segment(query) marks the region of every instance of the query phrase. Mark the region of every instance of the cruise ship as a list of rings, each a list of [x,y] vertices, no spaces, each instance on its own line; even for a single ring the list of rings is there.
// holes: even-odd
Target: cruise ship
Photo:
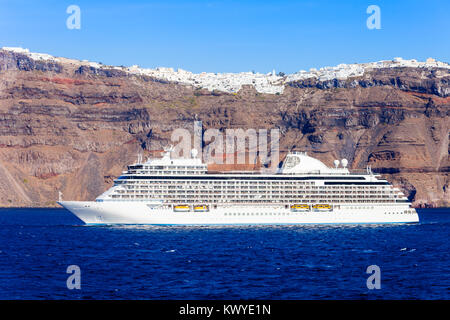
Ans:
[[[58,203],[89,225],[107,224],[193,225],[283,225],[306,224],[364,224],[413,223],[419,221],[418,214],[404,194],[378,175],[373,173],[369,167],[361,172],[350,172],[347,166],[347,160],[334,160],[334,167],[329,167],[322,162],[302,152],[289,152],[277,172],[265,173],[260,171],[218,172],[208,172],[208,166],[192,151],[190,158],[171,158],[171,151],[166,151],[162,158],[151,159],[130,165],[114,182],[112,187],[92,201],[59,201]]]

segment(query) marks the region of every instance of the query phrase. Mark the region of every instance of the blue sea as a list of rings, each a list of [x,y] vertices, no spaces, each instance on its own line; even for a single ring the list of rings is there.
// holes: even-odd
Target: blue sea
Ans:
[[[64,209],[0,209],[0,299],[450,299],[450,209],[429,209],[420,211],[420,224],[386,225],[241,227],[87,226]],[[380,268],[380,289],[369,290],[367,286],[367,266],[375,265]],[[66,283],[71,274],[67,273],[67,268],[72,265],[79,266],[81,289],[68,289]]]

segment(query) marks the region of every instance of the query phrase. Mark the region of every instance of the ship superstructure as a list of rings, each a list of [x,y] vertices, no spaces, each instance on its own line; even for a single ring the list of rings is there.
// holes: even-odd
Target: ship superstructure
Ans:
[[[368,168],[360,172],[350,172],[347,168],[347,160],[335,161],[335,167],[328,167],[322,162],[301,152],[292,152],[287,155],[281,168],[276,173],[250,172],[208,172],[208,168],[194,152],[190,159],[174,159],[168,150],[162,158],[140,161],[130,166],[114,181],[114,185],[94,201],[59,201],[60,204],[72,212],[87,224],[146,224],[169,225],[299,224],[318,223],[395,223],[418,222],[418,215],[402,192]]]

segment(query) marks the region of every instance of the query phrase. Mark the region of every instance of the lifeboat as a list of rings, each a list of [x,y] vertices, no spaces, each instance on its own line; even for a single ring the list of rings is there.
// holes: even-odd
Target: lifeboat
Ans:
[[[295,204],[291,206],[291,211],[298,212],[308,211],[310,210],[310,206],[305,204]]]
[[[317,211],[331,211],[332,209],[331,205],[327,204],[317,204],[313,206],[313,209]]]
[[[206,205],[201,205],[197,206],[194,206],[194,211],[197,212],[205,212],[209,211],[209,207]]]
[[[173,208],[175,212],[188,212],[190,211],[190,207],[187,205],[175,205],[177,206],[173,206],[175,207]]]

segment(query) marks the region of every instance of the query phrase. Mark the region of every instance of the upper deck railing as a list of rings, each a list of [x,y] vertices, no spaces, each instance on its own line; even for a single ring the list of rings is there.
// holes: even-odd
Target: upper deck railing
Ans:
[[[291,176],[300,175],[337,175],[341,176],[352,175],[366,175],[370,174],[375,175],[380,175],[367,170],[361,169],[357,169],[350,172],[338,172],[340,171],[332,172],[334,171],[327,172],[319,171],[321,170],[296,173],[289,173],[275,172],[275,173],[260,171],[239,171],[235,170],[231,171],[209,170],[208,169],[207,174],[237,174],[260,175],[264,174],[269,175],[287,175]]]

